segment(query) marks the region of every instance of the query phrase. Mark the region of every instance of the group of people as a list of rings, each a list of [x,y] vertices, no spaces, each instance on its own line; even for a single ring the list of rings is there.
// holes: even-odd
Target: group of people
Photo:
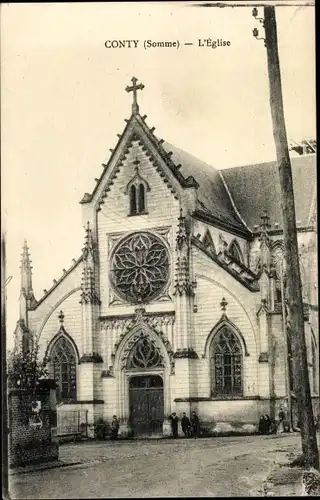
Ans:
[[[186,437],[192,437],[196,438],[200,436],[200,424],[199,419],[195,411],[193,411],[189,420],[185,412],[183,412],[181,420],[181,427],[182,431]],[[172,433],[172,438],[178,438],[178,428],[179,418],[174,411],[170,417]]]
[[[271,419],[269,415],[265,414],[266,415],[261,415],[259,422],[258,430],[259,434],[265,435],[270,433],[272,429],[272,423]]]
[[[267,434],[275,432],[279,433],[288,432],[290,431],[290,425],[286,420],[286,416],[285,412],[281,406],[278,415],[278,420],[273,422],[269,415],[265,414],[266,415],[261,415],[259,422],[258,429],[259,434]]]

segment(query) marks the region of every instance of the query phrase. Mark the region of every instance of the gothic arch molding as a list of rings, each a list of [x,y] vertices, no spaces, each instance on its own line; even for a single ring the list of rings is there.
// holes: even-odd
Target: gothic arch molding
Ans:
[[[246,342],[243,335],[239,329],[224,315],[213,328],[207,337],[204,349],[203,358],[209,358],[209,352],[211,344],[214,338],[224,326],[228,327],[235,334],[239,341],[245,356],[250,356],[247,347]]]
[[[228,297],[227,295],[231,297],[245,315],[247,321],[250,326],[250,333],[253,337],[254,343],[257,347],[259,337],[255,327],[246,309],[243,304],[239,299],[239,294],[238,296],[233,293],[230,288],[224,286],[219,282],[211,278],[206,275],[196,273],[195,278],[200,280],[201,279],[208,282],[218,286],[222,291],[222,296]]]
[[[284,246],[283,241],[279,240],[275,240],[271,242],[271,249],[274,250],[279,248],[280,249],[283,251],[284,250]]]
[[[142,320],[139,320],[127,333],[123,335],[118,344],[115,345],[116,352],[113,356],[114,374],[116,378],[118,406],[120,425],[127,429],[130,412],[129,405],[129,384],[130,378],[134,375],[159,375],[163,381],[164,407],[164,414],[167,415],[171,412],[170,385],[170,376],[174,371],[173,352],[169,342]],[[132,369],[127,369],[126,363],[130,355],[131,349],[138,339],[141,332],[144,336],[150,339],[159,350],[163,360],[158,366]]]
[[[48,365],[50,376],[55,380],[57,389],[57,403],[70,403],[77,400],[78,379],[79,375],[77,366],[79,363],[79,353],[76,344],[70,336],[65,330],[62,325],[57,333],[53,338],[47,347],[47,352],[49,356],[49,361]]]
[[[52,348],[58,340],[62,337],[66,338],[67,340],[72,346],[75,352],[77,360],[77,363],[79,363],[80,357],[78,348],[75,342],[68,332],[63,328],[63,325],[50,341],[47,346],[46,349],[46,355],[50,355]]]
[[[133,345],[138,341],[141,334],[145,337],[149,337],[151,341],[156,344],[157,348],[159,348],[164,361],[164,367],[171,367],[171,373],[173,369],[173,350],[169,341],[153,330],[150,326],[145,323],[138,323],[125,334],[121,338],[119,343],[115,345],[115,352],[112,356],[114,360],[113,365],[123,371],[126,367],[126,364]]]

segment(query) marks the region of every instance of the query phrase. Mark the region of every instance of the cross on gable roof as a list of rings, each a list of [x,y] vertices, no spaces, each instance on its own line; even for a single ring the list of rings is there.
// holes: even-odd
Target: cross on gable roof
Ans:
[[[157,169],[166,180],[167,185],[177,197],[177,186],[184,188],[195,188],[197,192],[197,204],[194,216],[246,238],[251,238],[254,227],[260,223],[260,216],[263,210],[267,210],[272,226],[282,221],[280,195],[280,188],[276,162],[219,170],[194,157],[188,153],[155,136],[154,127],[149,128],[145,122],[146,116],[140,116],[136,96],[137,90],[145,88],[143,84],[137,84],[137,79],[132,78],[133,85],[125,89],[129,92],[133,92],[132,114],[126,125],[122,134],[118,134],[119,139],[117,145],[111,152],[111,156],[102,173],[92,193],[85,193],[80,203],[89,203],[94,200],[100,205],[110,189],[110,185],[120,168],[127,154],[132,141],[136,140],[140,142]],[[305,193],[313,193],[316,185],[315,174],[315,155],[307,155],[291,159],[292,164],[297,220],[301,221],[301,225],[306,227],[315,203],[315,196],[305,196]],[[109,177],[110,183],[106,185],[105,179]]]
[[[156,167],[166,179],[169,187],[172,191],[177,184],[183,188],[195,188],[197,192],[199,213],[204,212],[218,222],[248,236],[250,233],[241,220],[232,206],[232,202],[224,185],[219,172],[205,163],[182,150],[154,136],[154,128],[149,128],[145,122],[145,116],[141,117],[140,113],[133,113],[127,122],[124,131],[119,136],[118,143],[112,151],[110,158],[97,182],[92,194],[86,193],[80,203],[88,203],[101,197],[101,203],[110,188],[104,186],[104,179],[112,174],[111,169],[116,176],[124,160],[132,141],[139,140],[153,161]]]

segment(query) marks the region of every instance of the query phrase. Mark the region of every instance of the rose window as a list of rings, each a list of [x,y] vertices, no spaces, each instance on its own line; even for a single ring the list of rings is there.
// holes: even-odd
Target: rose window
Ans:
[[[117,248],[112,258],[111,265],[111,277],[113,285],[120,297],[134,303],[148,302],[161,294],[167,284],[169,275],[169,258],[167,249],[160,239],[154,235],[147,233],[138,233],[124,239]]]

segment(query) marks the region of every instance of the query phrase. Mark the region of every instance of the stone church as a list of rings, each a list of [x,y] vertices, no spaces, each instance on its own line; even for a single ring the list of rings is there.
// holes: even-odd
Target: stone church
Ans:
[[[285,265],[283,253],[280,189],[276,162],[218,170],[157,137],[139,110],[137,92],[145,87],[134,78],[126,90],[133,95],[132,112],[102,173],[91,193],[85,193],[81,201],[85,231],[83,248],[79,250],[79,257],[39,299],[34,296],[27,242],[22,250],[20,316],[16,329],[16,340],[40,335],[41,355],[50,355],[50,372],[58,384],[59,411],[87,409],[91,426],[101,418],[109,424],[114,414],[120,419],[120,435],[167,435],[171,432],[168,417],[174,410],[179,415],[195,410],[204,429],[252,429],[262,412],[276,417],[281,405],[287,410],[288,394],[293,406],[295,397],[292,383],[290,353],[290,336],[285,334]],[[316,181],[315,153],[292,157],[292,164],[303,289],[305,328],[311,389],[315,409],[318,413],[319,375],[319,350],[317,286]]]

